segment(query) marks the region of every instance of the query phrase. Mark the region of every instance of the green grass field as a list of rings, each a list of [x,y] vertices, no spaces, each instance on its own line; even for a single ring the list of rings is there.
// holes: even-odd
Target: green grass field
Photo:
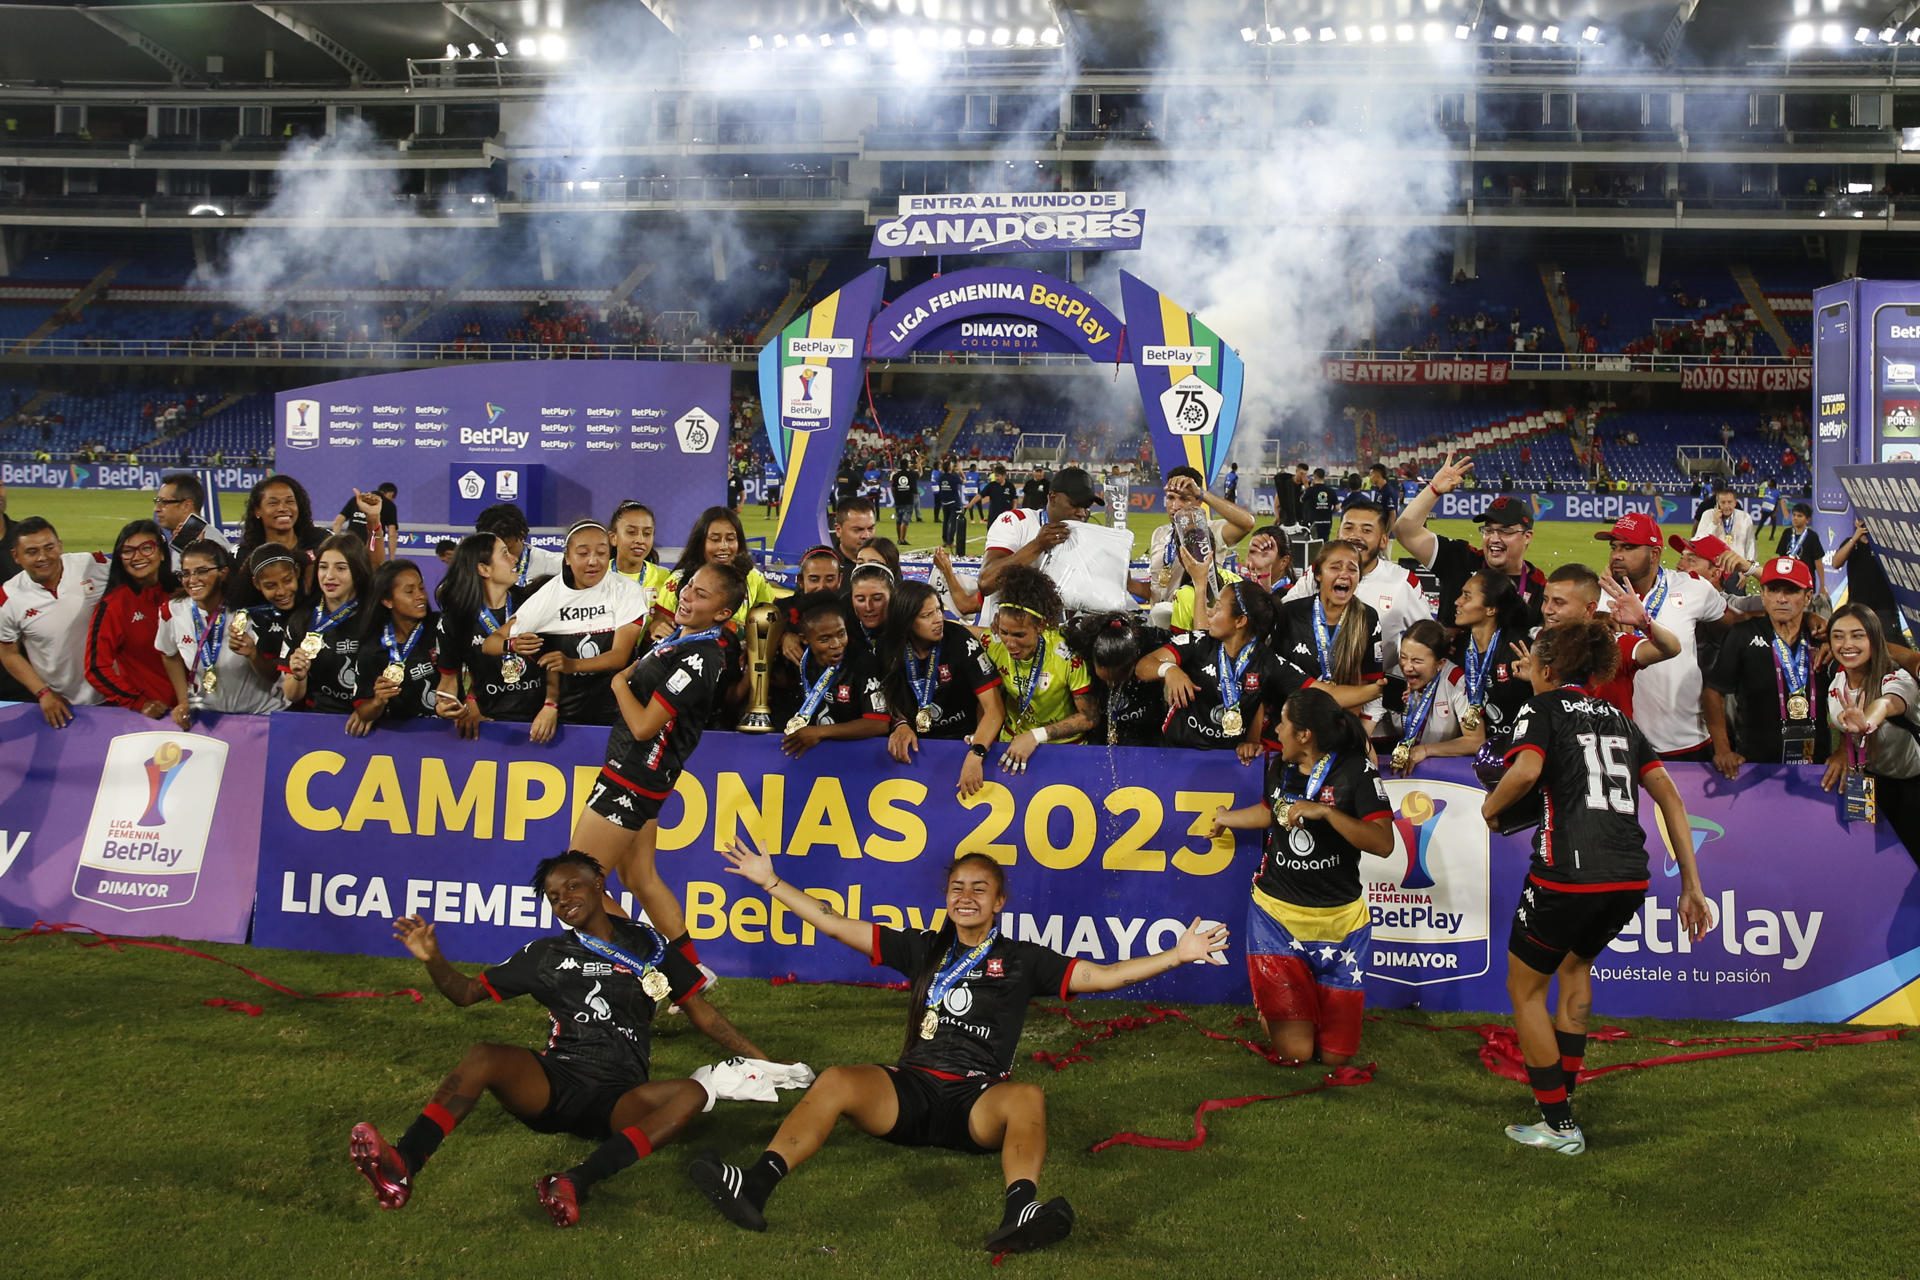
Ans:
[[[348,1127],[365,1118],[396,1137],[472,1040],[540,1045],[545,1020],[530,1002],[457,1010],[441,1000],[413,961],[204,947],[304,992],[419,987],[427,1000],[293,1000],[224,967],[146,950],[84,949],[75,938],[28,938],[0,948],[0,1060],[10,1137],[0,1255],[16,1277],[392,1276],[477,1277],[640,1272],[676,1277],[955,1276],[986,1274],[979,1238],[998,1219],[998,1161],[898,1149],[848,1130],[780,1189],[767,1235],[744,1234],[718,1217],[683,1179],[693,1146],[749,1157],[765,1143],[789,1105],[723,1104],[674,1145],[601,1187],[578,1230],[559,1237],[533,1199],[532,1179],[580,1160],[586,1143],[528,1133],[488,1102],[445,1144],[405,1211],[382,1213],[345,1158]],[[1081,1035],[1041,1005],[1031,1016],[1017,1076],[1047,1086],[1052,1151],[1041,1193],[1067,1195],[1080,1215],[1075,1237],[1051,1253],[1005,1260],[1004,1271],[1040,1276],[1575,1277],[1918,1276],[1920,1236],[1911,1190],[1920,1036],[1899,1043],[1751,1056],[1614,1074],[1585,1086],[1576,1103],[1591,1149],[1577,1160],[1516,1148],[1499,1129],[1533,1115],[1528,1091],[1481,1066],[1475,1034],[1370,1022],[1359,1060],[1379,1064],[1373,1083],[1212,1115],[1208,1146],[1193,1153],[1088,1146],[1121,1129],[1184,1139],[1202,1099],[1294,1091],[1315,1080],[1168,1022],[1090,1046],[1092,1060],[1056,1073],[1024,1055],[1065,1048]],[[904,1014],[899,993],[727,980],[714,1000],[768,1051],[815,1065],[891,1060]],[[54,518],[72,551],[106,546],[123,520],[146,514],[146,496],[14,490],[8,512]],[[657,1075],[682,1075],[719,1054],[679,1019],[665,1020],[654,1053]],[[1544,524],[1534,547],[1542,564],[1594,554],[1591,527]],[[1752,1035],[1751,1024],[1626,1022],[1640,1036]],[[1592,1067],[1675,1051],[1628,1041],[1592,1046]],[[1204,1025],[1229,1032],[1240,1008],[1190,1008]],[[263,1005],[258,1019],[205,1005],[213,997]],[[1081,1017],[1143,1011],[1135,1003],[1087,1002]]]
[[[732,1228],[683,1179],[693,1146],[755,1154],[790,1104],[723,1103],[673,1145],[598,1188],[578,1230],[558,1236],[531,1194],[532,1179],[580,1160],[587,1143],[527,1132],[488,1101],[444,1145],[405,1210],[381,1212],[345,1157],[348,1127],[364,1118],[396,1137],[472,1040],[539,1045],[545,1019],[529,1001],[459,1010],[442,1001],[413,961],[206,947],[302,991],[422,987],[427,1000],[291,1000],[203,960],[139,950],[84,949],[72,938],[29,938],[4,948],[9,1187],[0,1250],[15,1277],[666,1275],[692,1277],[987,1275],[980,1237],[998,1219],[998,1160],[897,1149],[846,1127],[772,1199],[766,1235]],[[1359,1059],[1379,1064],[1375,1082],[1209,1116],[1211,1141],[1196,1153],[1088,1146],[1120,1129],[1183,1138],[1201,1099],[1294,1091],[1314,1080],[1168,1022],[1091,1046],[1092,1061],[1055,1073],[1025,1054],[1066,1048],[1078,1034],[1041,1004],[1032,1012],[1017,1076],[1047,1087],[1051,1151],[1041,1192],[1068,1196],[1080,1216],[1074,1238],[1047,1254],[1006,1259],[1006,1273],[1050,1276],[1554,1277],[1915,1276],[1920,1235],[1911,1178],[1920,1041],[1760,1055],[1616,1074],[1587,1084],[1575,1103],[1592,1145],[1576,1159],[1515,1147],[1500,1126],[1532,1117],[1527,1090],[1482,1069],[1476,1035],[1370,1022]],[[726,980],[714,1000],[769,1051],[814,1064],[891,1060],[901,1040],[901,993]],[[680,1019],[666,1019],[655,1046],[656,1075],[680,1075],[719,1054]],[[1630,1023],[1637,1033],[1676,1036],[1754,1033],[1753,1026]],[[1628,1041],[1593,1046],[1591,1066],[1674,1051]],[[264,1005],[258,1019],[202,1004],[216,996]],[[1226,1031],[1237,1009],[1198,1006],[1194,1018]],[[1083,1002],[1082,1017],[1138,1012],[1141,1005]]]
[[[151,515],[150,494],[16,488],[8,491],[8,514],[15,520],[38,514],[55,522],[69,550],[109,549],[118,530],[128,521]],[[1531,557],[1549,570],[1567,561],[1582,560],[1604,569],[1605,553],[1591,538],[1600,525],[1548,521],[1537,526]],[[743,511],[743,523],[749,537],[771,537],[774,523],[762,515],[762,507],[750,506]],[[910,550],[927,548],[938,542],[938,524],[928,518],[910,527]],[[1432,526],[1436,532],[1472,539],[1477,527],[1466,521],[1435,521]],[[1136,554],[1143,554],[1155,520],[1133,519]],[[983,543],[985,526],[976,524],[969,535],[969,550],[978,555]],[[222,518],[238,520],[238,497],[230,499]],[[675,545],[685,533],[661,533],[662,544]],[[1691,526],[1673,524],[1662,526],[1670,533],[1691,534]],[[891,521],[883,521],[879,532],[890,537],[894,531]],[[1772,545],[1772,533],[1765,533],[1760,541],[1763,551]]]

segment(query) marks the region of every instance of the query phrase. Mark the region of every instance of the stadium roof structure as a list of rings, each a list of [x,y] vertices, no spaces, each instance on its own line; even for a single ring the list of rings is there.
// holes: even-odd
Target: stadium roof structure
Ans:
[[[1539,44],[1617,41],[1666,64],[1733,66],[1752,48],[1822,50],[1836,55],[1909,45],[1920,61],[1920,33],[1914,0],[1823,0],[1815,14],[1805,0],[1177,0],[635,0],[262,0],[134,0],[84,5],[73,0],[0,0],[0,87],[188,85],[275,87],[403,84],[421,60],[502,61],[523,78],[553,73],[561,63],[711,53],[793,43],[800,48],[869,46],[890,39],[983,55],[1057,52],[1084,69],[1152,67],[1175,22],[1182,40],[1218,38],[1224,63],[1243,45],[1333,46],[1443,39]]]

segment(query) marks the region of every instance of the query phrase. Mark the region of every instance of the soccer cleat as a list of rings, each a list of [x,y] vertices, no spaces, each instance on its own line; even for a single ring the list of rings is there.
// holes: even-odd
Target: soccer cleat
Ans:
[[[720,1161],[714,1151],[701,1151],[688,1166],[688,1176],[693,1183],[725,1217],[738,1226],[755,1231],[764,1231],[767,1225],[762,1210],[754,1206],[742,1193],[743,1174],[739,1168]]]
[[[1075,1219],[1074,1211],[1064,1198],[1057,1197],[1043,1204],[1037,1202],[1027,1205],[1013,1224],[1004,1224],[986,1237],[985,1248],[996,1253],[1024,1253],[1044,1248],[1065,1239],[1071,1232]]]
[[[350,1138],[350,1155],[355,1168],[374,1187],[380,1208],[397,1210],[407,1203],[411,1194],[410,1176],[404,1162],[373,1125],[362,1122],[353,1127]]]
[[[1511,1125],[1506,1127],[1505,1134],[1511,1140],[1524,1145],[1551,1150],[1568,1155],[1579,1155],[1585,1151],[1586,1146],[1583,1133],[1577,1128],[1563,1130],[1555,1128],[1543,1120],[1529,1125]]]
[[[580,1198],[571,1180],[561,1174],[549,1174],[537,1179],[535,1184],[537,1197],[542,1207],[546,1209],[556,1226],[564,1228],[577,1225],[580,1215],[579,1208]]]

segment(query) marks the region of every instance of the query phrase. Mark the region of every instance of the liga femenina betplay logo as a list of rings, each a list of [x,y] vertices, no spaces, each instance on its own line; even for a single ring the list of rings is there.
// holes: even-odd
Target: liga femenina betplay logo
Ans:
[[[125,912],[185,905],[194,898],[226,762],[229,744],[207,736],[167,732],[145,732],[118,736],[110,741],[92,813],[81,843],[72,896]]]
[[[1414,987],[1468,979],[1487,973],[1490,965],[1489,832],[1479,813],[1486,793],[1477,787],[1426,779],[1385,779],[1396,837],[1394,852],[1387,859],[1364,858],[1362,875],[1372,923],[1372,950],[1367,967],[1367,976]]]

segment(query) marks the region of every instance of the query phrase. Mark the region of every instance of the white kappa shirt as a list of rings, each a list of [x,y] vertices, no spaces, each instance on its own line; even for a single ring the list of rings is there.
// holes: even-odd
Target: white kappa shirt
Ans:
[[[1737,506],[1731,518],[1732,529],[1730,534],[1726,529],[1716,508],[1711,507],[1702,513],[1694,535],[1695,539],[1710,536],[1721,538],[1728,547],[1750,562],[1757,562],[1757,532],[1753,519],[1743,507]],[[1636,700],[1636,719],[1639,705]]]
[[[1353,598],[1372,606],[1378,615],[1384,670],[1391,675],[1399,675],[1399,643],[1406,630],[1417,621],[1432,619],[1433,615],[1425,595],[1408,570],[1390,561],[1383,555],[1358,583]],[[1303,575],[1282,597],[1288,601],[1308,598],[1318,591],[1309,572]]]
[[[0,641],[15,642],[42,680],[75,705],[99,704],[103,699],[86,678],[86,641],[93,614],[103,596],[109,569],[108,557],[103,553],[64,553],[61,578],[54,592],[41,587],[23,570],[7,580],[0,592]]]
[[[214,656],[215,691],[209,692],[204,689],[198,639],[195,633],[192,601],[176,598],[165,603],[153,646],[162,655],[176,657],[186,666],[190,708],[196,712],[221,712],[262,715],[285,709],[288,701],[280,690],[278,678],[262,677],[250,661],[234,652],[227,640],[230,631],[223,630],[219,649]],[[204,609],[200,616],[203,627],[210,621]],[[230,628],[232,614],[229,610],[226,620]],[[257,628],[251,633],[258,638]]]
[[[1634,719],[1657,752],[1664,754],[1693,750],[1709,739],[1700,703],[1704,679],[1699,666],[1695,629],[1698,622],[1716,622],[1726,614],[1726,602],[1718,590],[1697,575],[1664,568],[1660,572],[1668,584],[1668,593],[1654,619],[1678,638],[1681,652],[1672,659],[1636,671],[1633,677]],[[1601,598],[1598,613],[1609,612],[1609,599]]]

